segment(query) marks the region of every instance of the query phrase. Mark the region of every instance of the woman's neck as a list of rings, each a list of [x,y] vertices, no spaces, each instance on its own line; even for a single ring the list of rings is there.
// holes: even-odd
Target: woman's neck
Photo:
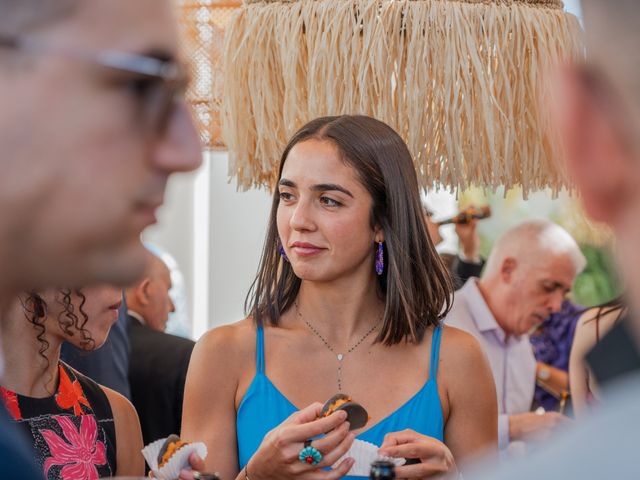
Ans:
[[[2,332],[0,339],[4,358],[4,374],[1,382],[2,386],[21,395],[38,398],[50,397],[54,392],[58,381],[58,365],[62,340],[59,336],[52,335],[46,330],[40,338],[48,343],[48,347],[41,356],[40,351],[42,344],[38,339],[39,330],[25,317],[20,302],[17,301],[3,311],[0,321]],[[49,323],[47,318],[45,326]]]
[[[384,300],[379,297],[375,278],[370,282],[342,282],[320,283],[303,281],[293,310],[297,321],[310,324],[321,333],[326,340],[337,348],[341,348],[352,344],[381,320],[384,312]]]

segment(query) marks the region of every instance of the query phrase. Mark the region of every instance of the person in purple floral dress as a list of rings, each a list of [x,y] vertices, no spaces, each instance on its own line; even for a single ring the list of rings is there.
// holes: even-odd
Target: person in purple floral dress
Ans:
[[[585,308],[573,303],[569,300],[565,300],[560,311],[552,315],[537,328],[530,338],[537,364],[537,384],[534,396],[534,401],[537,406],[541,406],[547,411],[558,411],[561,403],[559,398],[563,392],[568,392],[569,388],[568,374],[570,354],[577,322]],[[547,389],[540,385],[548,385]]]

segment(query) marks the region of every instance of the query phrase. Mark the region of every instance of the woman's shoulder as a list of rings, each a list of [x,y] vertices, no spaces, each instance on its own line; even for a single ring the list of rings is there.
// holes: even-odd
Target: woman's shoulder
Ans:
[[[617,320],[620,317],[623,307],[615,308],[592,307],[583,312],[578,321],[577,328],[585,330],[595,330],[597,322],[599,328],[607,328],[612,326]]]
[[[596,344],[598,337],[601,338],[610,330],[619,318],[621,313],[621,309],[613,309],[603,312],[600,307],[593,307],[583,312],[578,321],[576,327],[572,349],[579,354],[584,354]]]
[[[252,318],[246,318],[242,320],[231,324],[216,327],[206,332],[196,343],[193,355],[196,358],[203,358],[213,360],[222,358],[226,359],[226,362],[240,360],[244,357],[250,356],[252,359],[255,351],[256,335],[256,325]]]
[[[440,353],[440,357],[444,360],[443,365],[446,369],[447,364],[456,366],[455,368],[465,367],[472,368],[477,361],[485,358],[485,354],[478,340],[470,333],[462,329],[448,325],[442,325],[442,331]]]
[[[118,392],[107,387],[100,385],[100,387],[104,393],[110,405],[115,426],[118,443],[124,438],[131,439],[136,439],[141,436],[141,429],[137,412],[130,400]]]
[[[102,385],[98,385],[99,387],[104,393],[110,405],[115,422],[121,421],[133,423],[134,425],[139,423],[138,416],[134,406],[125,396],[116,391]]]
[[[577,322],[575,336],[579,338],[584,338],[588,340],[588,343],[595,343],[598,336],[601,338],[610,330],[620,317],[622,312],[622,307],[604,310],[599,307],[594,307],[587,310],[582,314]]]
[[[110,404],[113,415],[114,426],[115,425],[117,465],[117,475],[141,475],[144,471],[144,461],[139,453],[143,446],[143,442],[141,428],[139,418],[136,410],[131,402],[121,394],[107,387],[100,386],[104,392]]]
[[[488,358],[479,341],[471,334],[461,329],[449,326],[443,328],[439,366],[438,381],[444,388],[448,401],[458,404],[465,404],[473,398],[488,404],[495,401],[495,389],[491,369]]]

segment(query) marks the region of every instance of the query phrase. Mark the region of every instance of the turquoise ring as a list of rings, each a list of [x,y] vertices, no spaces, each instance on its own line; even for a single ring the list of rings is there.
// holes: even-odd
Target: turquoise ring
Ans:
[[[305,440],[303,449],[300,452],[298,457],[300,461],[306,464],[312,465],[316,465],[322,461],[323,456],[320,451],[311,445],[311,440]]]

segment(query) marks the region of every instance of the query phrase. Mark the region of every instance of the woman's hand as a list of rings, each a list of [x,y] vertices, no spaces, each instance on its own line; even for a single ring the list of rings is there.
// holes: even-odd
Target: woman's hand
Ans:
[[[322,470],[322,468],[330,467],[343,455],[348,451],[354,439],[354,435],[349,432],[349,425],[346,412],[338,411],[325,418],[318,418],[323,404],[315,403],[292,415],[276,428],[267,434],[259,448],[247,464],[247,476],[252,480],[259,480],[276,478],[281,479],[291,478],[313,480],[331,480],[340,478],[348,473],[354,462],[352,458],[346,458],[333,470]],[[327,434],[320,438],[312,441],[311,446],[319,450],[323,457],[322,461],[316,465],[311,465],[298,460],[299,453],[304,447],[304,441],[323,434]],[[242,471],[239,478],[245,479]]]
[[[408,429],[403,431],[390,433],[385,436],[383,443],[379,450],[380,455],[399,458],[419,459],[420,463],[396,467],[396,478],[426,478],[435,476],[456,475],[457,469],[453,455],[447,446],[435,438],[423,435]]]
[[[188,462],[189,460],[190,469],[182,469],[179,475],[179,480],[194,480],[194,471],[204,471],[204,460],[200,456],[193,452],[189,457]],[[148,478],[156,478],[152,471],[149,471]]]
[[[183,469],[180,473],[179,480],[194,480],[194,474],[193,476],[194,471],[204,471],[205,469],[204,460],[199,456],[195,453],[192,453],[189,457],[189,462],[191,469],[189,470]]]

